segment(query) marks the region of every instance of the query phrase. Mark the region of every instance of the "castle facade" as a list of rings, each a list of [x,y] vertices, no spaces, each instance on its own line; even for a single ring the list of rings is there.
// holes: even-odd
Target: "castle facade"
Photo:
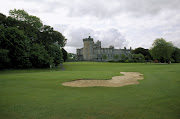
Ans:
[[[115,55],[116,56],[119,56],[118,59],[120,59],[120,56],[122,54],[126,55],[127,57],[129,53],[130,55],[131,53],[131,48],[129,49],[123,48],[125,49],[115,49],[114,46],[109,46],[109,48],[101,48],[101,41],[98,40],[95,44],[92,37],[91,39],[90,35],[89,38],[87,38],[83,39],[83,43],[84,47],[79,49],[77,49],[77,57],[78,61],[105,61],[114,60]]]

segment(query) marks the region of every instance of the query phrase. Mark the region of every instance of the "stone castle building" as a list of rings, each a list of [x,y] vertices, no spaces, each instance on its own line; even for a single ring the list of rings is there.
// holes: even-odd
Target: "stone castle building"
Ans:
[[[101,41],[98,40],[95,44],[92,37],[91,39],[90,35],[89,38],[87,38],[83,39],[83,43],[84,47],[80,49],[77,49],[77,59],[80,61],[105,61],[114,60],[114,56],[116,55],[117,56],[118,54],[119,58],[121,54],[123,54],[127,56],[127,55],[131,53],[131,48],[129,49],[123,48],[125,49],[115,49],[114,46],[110,46],[109,48],[101,48]]]

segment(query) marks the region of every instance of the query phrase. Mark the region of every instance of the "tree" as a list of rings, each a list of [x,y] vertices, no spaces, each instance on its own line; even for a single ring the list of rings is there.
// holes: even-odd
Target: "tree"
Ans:
[[[141,47],[138,48],[136,48],[136,49],[132,51],[132,53],[137,54],[142,54],[145,58],[145,56],[149,56],[150,59],[151,57],[149,50],[150,49],[145,49]]]
[[[15,10],[10,10],[9,13],[10,16],[15,19],[19,21],[21,21],[27,24],[29,24],[33,27],[38,29],[42,27],[42,25],[43,25],[41,20],[37,17],[32,15],[29,15],[26,11],[18,9],[19,10],[13,9]]]
[[[116,60],[120,57],[118,56],[120,55],[116,54],[112,57]]]
[[[36,43],[35,43],[31,46],[30,55],[30,60],[32,64],[32,67],[37,68],[46,68],[50,67],[51,64],[53,64],[53,57],[49,57],[51,56],[47,53],[49,52],[45,50],[44,46]]]
[[[6,28],[9,27],[14,27],[18,28],[19,26],[19,21],[16,21],[18,20],[11,18],[13,17],[6,17],[4,14],[0,13],[0,25],[1,25]]]
[[[107,58],[107,55],[105,54],[104,55],[103,53],[102,58],[104,62]]]
[[[53,41],[54,42],[61,46],[62,47],[64,47],[66,43],[67,39],[59,32],[57,31],[53,31],[52,35]]]
[[[62,47],[63,58],[64,62],[66,62],[68,57],[68,55],[67,51],[63,48]]]
[[[56,66],[58,66],[61,62],[62,64],[63,60],[62,55],[63,55],[61,50],[59,46],[56,44],[52,44],[54,45],[49,45],[47,49],[48,52],[53,61],[52,63]]]
[[[73,53],[68,53],[68,61],[76,61],[77,59],[77,55]]]
[[[8,63],[9,63],[10,60],[8,56],[9,50],[4,49],[0,49],[0,69],[4,69],[9,67]]]
[[[137,54],[136,54],[138,62],[144,62],[145,58],[144,57],[141,53]]]
[[[37,43],[41,43],[46,46],[50,44],[56,43],[57,44],[61,47],[64,47],[66,43],[67,38],[66,40],[65,38],[60,32],[56,31],[54,31],[53,27],[47,25],[43,25],[40,30],[39,34],[38,35]]]
[[[130,62],[144,62],[144,56],[140,53],[138,54],[130,54],[129,56]]]
[[[147,63],[149,61],[152,59],[147,55],[144,57]]]
[[[37,17],[32,15],[29,15],[26,11],[18,9],[19,10],[13,9],[15,10],[10,10],[9,13],[10,17],[8,17],[7,21],[12,24],[7,24],[11,26],[11,27],[14,26],[12,27],[17,27],[18,29],[23,30],[26,36],[33,41],[37,40],[37,35],[40,29],[43,25],[41,20],[39,20],[41,19]]]
[[[174,47],[173,50],[172,55],[172,59],[173,59],[175,63],[180,63],[180,49],[176,47]]]
[[[0,13],[0,25],[3,25],[4,24],[6,20],[6,16],[4,14]]]
[[[53,31],[53,27],[47,25],[43,25],[41,28],[39,33],[38,34],[38,39],[34,42],[38,43],[42,43],[45,47],[46,46],[50,44],[54,43],[53,40],[53,39],[52,35],[54,30]]]
[[[59,32],[54,30],[53,27],[47,25],[43,25],[41,21],[38,17],[30,15],[25,11],[23,10],[18,10],[14,9],[9,11],[10,16],[6,17],[4,14],[0,13],[0,69],[9,68],[28,68],[32,67],[37,68],[46,68],[50,66],[50,65],[54,65],[56,66],[63,62],[63,57],[62,53],[61,48],[65,46],[66,42],[67,39]]]
[[[152,47],[150,51],[151,54],[153,58],[159,60],[164,61],[170,63],[171,56],[173,51],[173,44],[171,42],[167,42],[162,38],[157,38],[153,43]]]
[[[128,58],[125,54],[121,54],[120,56],[121,60],[119,61],[124,62],[129,59]]]
[[[23,31],[18,30],[18,29],[13,27],[5,28],[1,27],[2,32],[0,33],[5,34],[0,36],[1,42],[0,41],[1,49],[4,49],[4,51],[0,53],[6,53],[6,54],[10,60],[9,62],[9,66],[13,68],[28,68],[32,65],[31,64],[29,60],[29,52],[30,46],[28,38],[24,35]]]

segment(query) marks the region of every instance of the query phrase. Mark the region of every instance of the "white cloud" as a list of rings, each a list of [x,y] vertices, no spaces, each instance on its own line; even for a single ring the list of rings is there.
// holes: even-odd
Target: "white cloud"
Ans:
[[[121,48],[126,47],[128,43],[124,36],[118,29],[114,28],[110,28],[97,30],[92,28],[76,27],[68,25],[62,26],[64,25],[56,25],[55,28],[62,32],[68,40],[66,46],[68,47],[68,51],[73,52],[75,53],[75,49],[74,51],[70,51],[73,50],[75,48],[82,48],[83,46],[83,38],[87,38],[90,35],[94,40],[95,43],[98,40],[100,40],[102,45],[102,47],[110,47],[108,46],[112,45],[116,47]],[[74,48],[69,48],[69,47],[73,47]]]
[[[83,44],[82,39],[88,37],[90,32],[94,40],[102,40],[102,47],[108,47],[109,45],[113,45],[116,47],[124,47],[124,46],[136,48],[137,47],[143,47],[147,48],[151,47],[153,40],[160,37],[164,38],[168,41],[172,41],[176,46],[180,47],[180,35],[179,31],[180,27],[180,0],[171,0],[173,1],[165,0],[95,0],[97,1],[91,0],[0,0],[0,11],[8,16],[8,11],[15,8],[18,9],[23,9],[30,14],[37,16],[42,20],[44,24],[51,25],[57,30],[63,33],[64,36],[68,39],[66,48],[71,52],[76,52],[76,47],[82,47]]]

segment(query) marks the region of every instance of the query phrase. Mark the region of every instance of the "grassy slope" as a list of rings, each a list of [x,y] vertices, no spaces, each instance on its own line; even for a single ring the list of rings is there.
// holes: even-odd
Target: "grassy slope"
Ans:
[[[148,64],[104,63],[85,62],[77,63],[73,63],[65,63],[64,66],[66,71],[55,71],[37,72],[29,71],[32,73],[22,73],[12,74],[0,74],[0,118],[5,119],[33,118],[54,119],[97,119],[120,119],[118,118],[127,119],[180,119],[180,64],[172,64],[168,65],[164,64]],[[144,74],[145,79],[140,81],[140,84],[114,88],[108,87],[92,87],[84,88],[66,87],[61,85],[63,82],[81,78],[98,79],[108,79],[115,75],[119,75],[119,71],[133,71],[140,72]]]

